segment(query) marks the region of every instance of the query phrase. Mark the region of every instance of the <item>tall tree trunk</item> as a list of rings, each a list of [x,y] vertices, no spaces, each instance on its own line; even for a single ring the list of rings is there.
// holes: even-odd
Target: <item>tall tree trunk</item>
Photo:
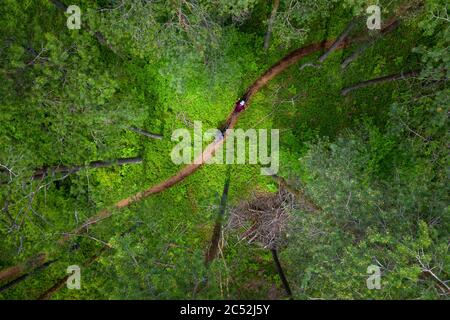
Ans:
[[[222,225],[226,209],[230,179],[230,169],[228,169],[223,191],[221,198],[217,215],[210,243],[205,253],[204,261],[204,265],[208,268],[211,262],[216,258],[219,247],[221,233],[222,229]],[[194,288],[193,293],[194,298],[207,283],[209,278],[205,277],[198,282],[197,283]]]

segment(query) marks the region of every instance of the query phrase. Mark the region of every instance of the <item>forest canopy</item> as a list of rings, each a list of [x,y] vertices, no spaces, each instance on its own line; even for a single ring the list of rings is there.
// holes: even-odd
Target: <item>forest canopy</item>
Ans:
[[[447,0],[175,0],[171,1],[115,0],[3,0],[0,4],[0,268],[0,299],[448,299],[450,293],[449,210],[449,55],[450,33]],[[235,129],[250,130],[272,132],[269,149],[278,161],[277,173],[261,174],[262,163],[203,163],[218,152],[221,144],[230,143],[228,132]],[[202,135],[211,128],[219,132],[200,142],[204,162],[189,164],[176,163],[170,158],[177,143],[173,132],[182,129],[188,136]],[[78,288],[71,288],[69,269],[82,271]],[[244,140],[243,157],[251,154],[251,137]]]

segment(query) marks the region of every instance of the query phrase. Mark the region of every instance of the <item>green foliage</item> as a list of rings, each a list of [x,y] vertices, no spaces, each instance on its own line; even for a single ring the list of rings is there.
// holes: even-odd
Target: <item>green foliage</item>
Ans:
[[[34,272],[11,288],[0,293],[0,299],[34,299],[66,275],[66,266],[76,264],[82,267],[82,290],[61,289],[51,297],[55,299],[281,299],[285,298],[269,251],[249,245],[225,228],[221,253],[208,267],[204,265],[204,253],[208,247],[227,170],[226,165],[207,165],[170,189],[124,209],[113,211],[113,215],[80,235],[74,235],[64,247],[56,241],[104,208],[172,176],[181,168],[169,160],[175,142],[170,139],[173,130],[183,127],[193,131],[193,121],[203,121],[203,130],[218,127],[228,115],[236,100],[270,65],[298,46],[336,37],[356,15],[363,17],[354,32],[365,34],[364,10],[375,1],[358,0],[332,1],[282,0],[274,21],[271,47],[266,53],[262,48],[271,10],[271,1],[242,0],[132,1],[76,1],[82,12],[82,29],[67,30],[65,14],[48,1],[3,1],[0,9],[0,263],[1,270],[45,251],[52,264]],[[292,66],[252,97],[250,109],[243,113],[237,126],[241,128],[280,128],[280,174],[297,183],[323,210],[314,214],[299,211],[292,212],[287,247],[280,250],[281,259],[297,298],[441,298],[439,285],[427,269],[445,281],[450,271],[446,233],[449,228],[448,187],[448,50],[449,32],[444,0],[431,0],[392,34],[379,39],[343,72],[340,64],[356,47],[334,52],[319,68]],[[278,188],[270,177],[261,177],[257,165],[234,165],[231,171],[229,206],[236,205],[255,191],[276,192]],[[143,163],[92,169],[84,168],[72,175],[56,174],[40,179],[30,179],[38,168],[83,165],[93,161],[142,156]],[[418,79],[363,88],[344,98],[339,92],[343,87],[378,76],[419,68],[422,72]],[[382,290],[366,289],[367,267],[372,264],[382,267]],[[376,1],[381,5],[384,19],[394,12],[403,1]],[[135,126],[164,136],[163,140],[155,140],[128,130]],[[316,52],[299,63],[315,62],[321,52]]]
[[[301,162],[307,173],[306,190],[323,210],[318,214],[297,212],[290,232],[291,243],[285,255],[294,270],[292,274],[299,297],[354,298],[408,298],[440,298],[442,293],[436,280],[430,278],[427,270],[436,269],[444,279],[448,274],[448,252],[446,234],[450,224],[448,213],[449,190],[447,184],[446,169],[449,159],[445,151],[448,138],[448,122],[440,119],[440,113],[437,109],[443,106],[442,96],[448,93],[444,90],[435,93],[434,97],[420,96],[411,102],[416,92],[407,91],[402,95],[403,103],[394,103],[389,114],[389,123],[385,133],[365,120],[358,130],[345,134],[335,142],[321,141],[313,143]],[[368,276],[366,269],[372,263],[382,268],[382,290],[367,290],[365,282]]]

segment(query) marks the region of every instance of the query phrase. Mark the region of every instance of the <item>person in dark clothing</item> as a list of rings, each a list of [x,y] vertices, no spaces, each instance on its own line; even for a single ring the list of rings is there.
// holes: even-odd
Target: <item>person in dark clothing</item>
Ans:
[[[246,101],[243,99],[241,99],[237,101],[235,105],[234,112],[237,113],[241,112],[241,111],[245,110],[246,106]]]

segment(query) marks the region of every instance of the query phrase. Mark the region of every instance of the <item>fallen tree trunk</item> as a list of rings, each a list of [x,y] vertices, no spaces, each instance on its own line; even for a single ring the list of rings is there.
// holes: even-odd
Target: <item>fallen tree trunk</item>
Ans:
[[[50,0],[59,10],[66,11],[68,7],[68,6],[61,2],[57,0]]]
[[[61,289],[66,283],[70,275],[68,275],[58,280],[57,281],[54,285],[39,296],[36,300],[46,300],[50,299],[52,295]]]
[[[25,280],[31,276],[44,269],[45,269],[55,262],[57,261],[55,260],[50,260],[38,266],[34,269],[31,269],[30,272],[23,274],[17,278],[1,286],[0,287],[0,292],[4,291],[13,287],[19,283]]]
[[[408,72],[390,75],[377,78],[365,81],[349,87],[345,88],[340,92],[344,96],[353,91],[357,89],[365,87],[376,84],[393,81],[402,80],[409,78],[418,76],[420,73],[421,72],[418,70]]]
[[[42,179],[48,176],[60,173],[63,174],[72,174],[86,168],[99,168],[110,167],[115,165],[119,165],[132,164],[142,163],[143,159],[140,157],[132,157],[128,158],[121,158],[110,161],[93,161],[86,165],[66,166],[58,166],[50,168],[44,168],[36,170],[32,178],[35,179]]]
[[[158,134],[151,133],[147,131],[134,127],[128,127],[128,129],[139,134],[149,137],[149,138],[158,139],[160,140],[163,139],[163,136]]]
[[[29,259],[25,262],[5,269],[0,272],[0,282],[16,279],[18,275],[20,275],[28,272],[43,265],[47,262],[48,256],[46,253],[41,253],[36,256]]]

